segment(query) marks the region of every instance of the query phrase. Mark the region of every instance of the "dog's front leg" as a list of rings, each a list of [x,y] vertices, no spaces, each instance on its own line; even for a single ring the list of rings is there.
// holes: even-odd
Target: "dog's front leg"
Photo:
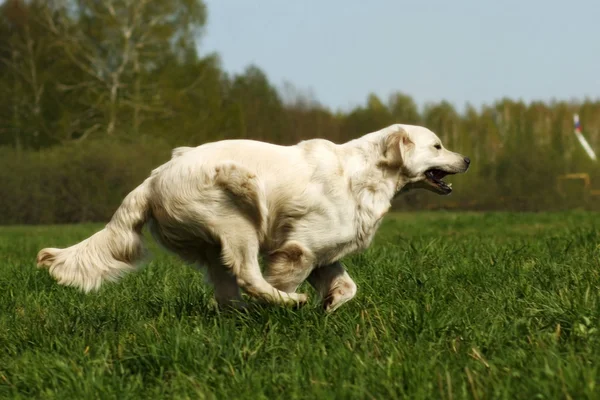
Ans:
[[[350,300],[356,295],[357,289],[356,285],[340,262],[331,264],[314,269],[308,277],[308,281],[317,291],[323,300],[323,306],[326,312],[333,312],[343,304]]]
[[[279,290],[289,293],[294,293],[297,289],[307,278],[314,267],[314,257],[311,251],[296,241],[290,241],[269,255],[268,262],[264,274],[266,281]]]

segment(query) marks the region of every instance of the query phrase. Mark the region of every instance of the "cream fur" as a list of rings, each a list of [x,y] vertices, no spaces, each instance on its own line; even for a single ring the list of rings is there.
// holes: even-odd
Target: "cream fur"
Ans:
[[[45,248],[38,253],[38,265],[47,267],[60,284],[74,286],[86,291],[98,289],[104,280],[115,281],[124,273],[133,270],[135,264],[144,254],[140,231],[146,222],[159,243],[188,262],[206,266],[209,278],[215,287],[215,296],[220,305],[232,305],[241,301],[240,288],[253,297],[278,304],[294,304],[306,302],[306,295],[295,291],[307,279],[322,297],[326,309],[331,312],[355,295],[357,287],[339,262],[345,255],[368,248],[394,197],[402,191],[426,186],[425,172],[432,167],[455,173],[466,172],[468,165],[463,156],[435,146],[441,142],[434,133],[424,127],[396,124],[342,144],[320,139],[307,140],[293,146],[280,146],[252,140],[225,140],[194,147],[174,148],[171,160],[152,171],[151,176],[127,196],[105,228],[82,242],[65,249]],[[267,263],[264,273],[259,268],[259,253],[265,256]]]

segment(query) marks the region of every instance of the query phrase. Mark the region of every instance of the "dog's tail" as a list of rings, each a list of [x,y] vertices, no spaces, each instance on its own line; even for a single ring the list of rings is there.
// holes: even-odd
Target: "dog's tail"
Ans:
[[[47,267],[51,275],[57,280],[59,284],[76,287],[86,292],[99,289],[103,281],[116,281],[125,273],[134,270],[136,261],[142,259],[145,254],[141,232],[144,225],[150,215],[149,198],[149,182],[149,178],[127,195],[105,228],[79,243],[65,249],[47,248],[40,250],[37,256],[37,267]]]

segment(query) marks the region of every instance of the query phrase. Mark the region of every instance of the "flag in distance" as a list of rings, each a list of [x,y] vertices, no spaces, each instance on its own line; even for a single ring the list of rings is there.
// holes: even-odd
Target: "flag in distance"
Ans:
[[[593,150],[583,135],[582,132],[581,126],[578,114],[574,114],[574,125],[575,129],[574,132],[580,143],[586,152],[592,160],[596,161],[597,159],[595,152]]]

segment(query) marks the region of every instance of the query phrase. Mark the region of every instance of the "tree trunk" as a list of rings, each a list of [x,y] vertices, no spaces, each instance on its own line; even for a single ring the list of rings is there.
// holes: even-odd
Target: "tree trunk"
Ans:
[[[134,72],[135,76],[134,87],[134,114],[133,119],[134,127],[134,132],[137,137],[141,123],[141,112],[140,108],[141,100],[141,70],[139,62],[139,55],[136,49],[133,54]]]
[[[110,91],[109,114],[109,121],[107,126],[107,130],[106,132],[108,136],[112,136],[115,132],[117,116],[117,108],[118,92],[119,78],[117,73],[113,74],[111,89]]]

